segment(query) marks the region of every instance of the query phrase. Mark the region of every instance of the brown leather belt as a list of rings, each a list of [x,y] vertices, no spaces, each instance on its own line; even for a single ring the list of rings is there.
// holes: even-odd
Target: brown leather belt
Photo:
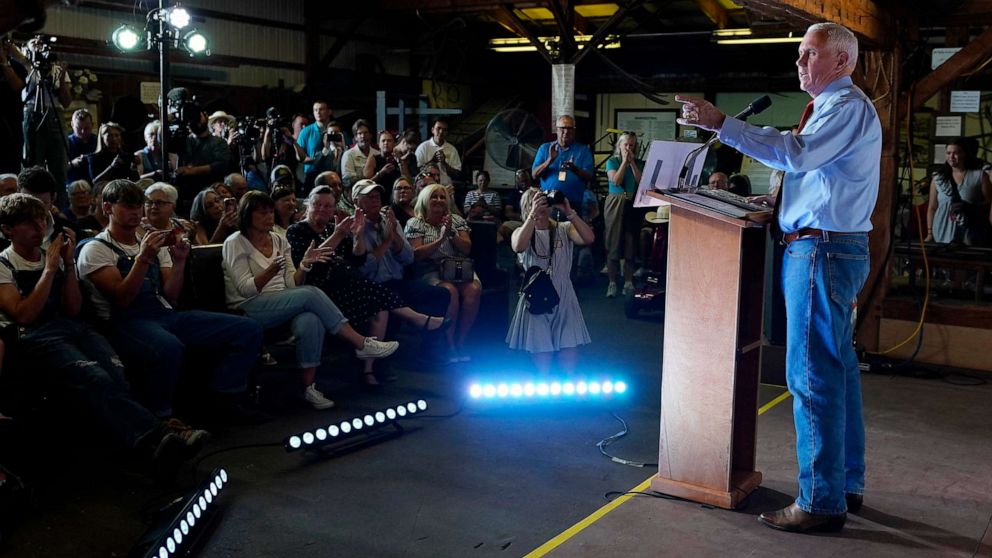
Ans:
[[[865,233],[849,232],[841,232],[827,231],[815,228],[802,228],[794,232],[784,234],[783,241],[786,244],[798,239],[808,237],[818,238],[828,240],[830,236],[843,236],[850,235],[863,234]]]

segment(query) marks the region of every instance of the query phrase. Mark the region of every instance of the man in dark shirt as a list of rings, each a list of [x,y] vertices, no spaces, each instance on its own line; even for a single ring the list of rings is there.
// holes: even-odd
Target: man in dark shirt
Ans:
[[[225,175],[230,169],[230,155],[227,142],[210,134],[206,113],[201,112],[199,119],[189,123],[189,135],[186,139],[184,148],[179,154],[179,163],[176,172],[176,185],[180,193],[180,199],[184,207],[188,207],[196,193],[213,183],[222,181]]]
[[[0,173],[16,173],[20,170],[23,145],[22,116],[23,105],[20,93],[24,86],[24,80],[27,74],[22,62],[15,53],[11,43],[6,40],[0,40],[0,137],[8,138],[11,142],[4,149],[0,149]]]
[[[68,150],[69,166],[66,176],[66,186],[77,180],[92,180],[87,166],[86,155],[96,152],[97,138],[93,131],[93,122],[92,115],[85,109],[78,109],[73,114],[71,123],[73,131],[68,137]]]

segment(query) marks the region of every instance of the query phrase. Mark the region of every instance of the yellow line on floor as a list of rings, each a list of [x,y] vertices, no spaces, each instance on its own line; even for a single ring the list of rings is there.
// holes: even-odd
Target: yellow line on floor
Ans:
[[[524,558],[539,558],[544,556],[579,533],[586,528],[594,523],[636,495],[631,493],[644,491],[648,487],[654,475],[633,488],[623,495],[603,506],[588,516],[531,552],[524,556]],[[758,409],[758,415],[760,416],[789,397],[790,393],[786,391]]]

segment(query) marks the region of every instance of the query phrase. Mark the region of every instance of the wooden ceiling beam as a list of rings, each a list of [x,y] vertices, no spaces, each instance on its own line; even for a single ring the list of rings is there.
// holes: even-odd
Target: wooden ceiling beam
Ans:
[[[895,27],[892,15],[871,0],[839,0],[828,2],[821,0],[734,0],[739,4],[750,10],[766,16],[785,19],[798,25],[805,26],[820,22],[832,22],[844,25],[864,41],[878,47],[887,48],[895,42],[891,30]]]
[[[992,0],[965,0],[952,12],[948,14],[936,14],[932,19],[934,25],[949,27],[957,26],[988,25],[992,24]]]
[[[570,18],[569,9],[574,15],[574,8],[571,1],[566,0],[566,5],[563,6],[561,0],[548,0],[547,6],[554,15],[556,25],[559,29],[560,45],[560,58],[569,59],[573,57],[577,49],[573,31],[570,22]]]
[[[624,5],[611,16],[611,18],[601,25],[590,39],[585,48],[575,54],[572,63],[577,64],[584,58],[589,51],[599,48],[600,45],[605,42],[607,35],[618,26],[631,11],[640,8],[643,4],[645,0],[633,0]]]
[[[908,109],[917,110],[929,99],[964,73],[980,64],[992,55],[992,27],[990,27],[929,74],[915,82],[911,88],[912,98],[900,103],[900,121]]]
[[[500,22],[512,27],[519,36],[527,38],[530,43],[536,48],[538,53],[550,64],[554,63],[550,54],[544,44],[538,39],[537,35],[529,30],[521,19],[517,16],[511,3],[504,3],[499,5],[499,13],[501,11]]]
[[[719,29],[723,29],[728,27],[729,17],[728,11],[716,0],[695,0],[698,7],[714,24]]]

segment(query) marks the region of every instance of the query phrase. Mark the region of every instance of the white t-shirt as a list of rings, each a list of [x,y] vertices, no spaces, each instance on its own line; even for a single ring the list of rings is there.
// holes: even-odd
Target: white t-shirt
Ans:
[[[448,174],[445,167],[450,167],[457,170],[461,170],[462,164],[457,150],[451,143],[446,141],[442,146],[436,144],[433,138],[421,143],[417,148],[415,152],[417,159],[418,166],[422,168],[427,163],[432,160],[437,151],[443,151],[445,159],[445,166],[439,166],[441,175],[440,182],[443,185],[448,185],[452,182],[451,178]]]
[[[44,250],[42,250],[40,259],[35,262],[30,261],[22,257],[14,251],[13,246],[9,246],[0,253],[0,257],[3,257],[13,265],[16,271],[40,271],[44,269],[46,259]],[[0,285],[5,284],[11,284],[17,287],[14,272],[6,265],[0,263]],[[15,322],[0,310],[0,326],[5,326]],[[59,264],[60,269],[64,269],[61,260]]]
[[[226,302],[230,308],[236,308],[242,303],[263,293],[277,292],[297,286],[294,278],[296,270],[293,264],[290,245],[285,237],[271,232],[273,247],[272,255],[267,257],[254,247],[246,236],[237,231],[225,240],[222,247]],[[276,274],[258,291],[253,278],[270,266],[279,255],[283,257],[286,263],[283,274]]]
[[[92,273],[109,266],[117,267],[118,254],[103,242],[93,240],[84,245],[79,254],[77,262],[77,268],[80,279],[92,301],[97,315],[100,319],[109,319],[111,306],[109,301],[92,283],[88,278]],[[134,258],[140,254],[140,241],[135,234],[135,244],[124,244],[112,239],[109,230],[104,230],[97,234],[95,238],[108,242],[123,252],[128,256]],[[160,269],[173,268],[173,263],[168,248],[164,247],[159,249],[158,258]]]

